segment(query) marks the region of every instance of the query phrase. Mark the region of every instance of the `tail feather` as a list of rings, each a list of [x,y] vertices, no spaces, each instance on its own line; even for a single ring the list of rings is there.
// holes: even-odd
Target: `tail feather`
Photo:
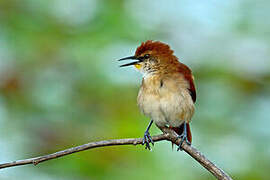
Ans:
[[[192,143],[192,138],[191,129],[189,124],[188,122],[186,128],[187,126],[187,137],[190,143]]]

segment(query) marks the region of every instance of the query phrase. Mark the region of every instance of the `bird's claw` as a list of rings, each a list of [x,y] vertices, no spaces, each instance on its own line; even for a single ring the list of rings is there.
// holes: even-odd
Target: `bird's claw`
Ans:
[[[144,134],[143,141],[142,140],[142,145],[146,144],[145,145],[145,149],[147,149],[151,150],[150,143],[154,146],[154,142],[151,137],[149,132],[147,130]]]
[[[191,145],[191,144],[188,139],[187,134],[188,133],[184,132],[179,136],[178,135],[177,139],[181,139],[181,140],[177,149],[178,152],[179,150],[182,151],[183,150],[182,145],[184,141],[189,145]]]

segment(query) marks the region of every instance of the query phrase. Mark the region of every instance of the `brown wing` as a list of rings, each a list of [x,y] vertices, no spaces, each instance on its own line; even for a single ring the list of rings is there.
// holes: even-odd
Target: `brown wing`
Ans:
[[[179,63],[179,67],[178,68],[179,72],[183,74],[185,78],[188,82],[189,83],[189,87],[188,89],[194,103],[196,102],[196,91],[194,83],[194,78],[190,69],[185,64]]]
[[[189,84],[189,88],[188,89],[191,97],[194,103],[196,102],[196,91],[194,83],[194,79],[191,71],[187,66],[179,62],[179,63],[176,64],[177,68],[177,71],[182,74]],[[183,133],[184,127],[184,123],[179,127],[169,127],[172,129],[179,135],[181,135]],[[187,137],[190,143],[192,140],[192,136],[190,126],[188,122],[187,125]]]
[[[188,88],[190,89],[188,89],[194,103],[196,102],[196,88],[195,90],[194,80],[192,79],[194,79],[192,75],[190,75],[192,76],[187,78],[186,76],[186,79],[188,79],[190,87]]]

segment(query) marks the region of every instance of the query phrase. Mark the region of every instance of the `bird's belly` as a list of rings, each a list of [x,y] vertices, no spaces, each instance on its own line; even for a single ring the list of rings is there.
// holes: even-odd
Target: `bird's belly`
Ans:
[[[156,125],[163,127],[168,123],[161,109],[160,103],[160,99],[157,95],[151,94],[139,94],[138,99],[138,105],[142,113],[149,117],[154,121]]]
[[[164,115],[166,120],[170,126],[174,127],[178,127],[184,122],[188,122],[190,121],[194,111],[194,107],[193,102],[190,102],[190,100],[189,93],[187,96],[185,93],[179,92],[181,93],[175,93],[167,94],[163,96],[161,96],[160,103],[160,107]]]
[[[155,123],[159,126],[163,126],[168,125],[174,127],[179,127],[184,121],[188,122],[190,121],[194,111],[194,106],[189,94],[184,92],[179,92],[179,93],[153,94],[146,94],[140,95],[139,93],[138,100],[138,104],[142,112],[147,116],[154,120]]]

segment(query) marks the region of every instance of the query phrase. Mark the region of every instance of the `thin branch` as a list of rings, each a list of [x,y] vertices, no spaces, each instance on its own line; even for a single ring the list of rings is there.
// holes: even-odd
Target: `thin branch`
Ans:
[[[117,139],[101,141],[96,142],[92,142],[75,147],[60,151],[50,154],[38,157],[21,160],[11,162],[2,164],[0,164],[0,169],[6,168],[9,167],[24,165],[28,164],[32,164],[36,165],[42,162],[46,161],[60,157],[78,152],[82,151],[99,147],[109,146],[122,145],[133,145],[142,144],[142,138],[131,138],[129,139]],[[154,142],[160,141],[162,140],[166,140],[167,138],[163,134],[161,135],[153,136],[152,138]]]
[[[24,165],[28,164],[32,164],[36,165],[42,162],[46,161],[78,152],[90,149],[107,146],[126,145],[135,145],[142,144],[142,138],[132,138],[128,139],[117,139],[101,141],[96,142],[92,142],[79,146],[70,148],[65,150],[42,156],[33,158],[15,161],[2,164],[0,164],[0,169],[11,167]],[[197,161],[210,172],[218,179],[223,180],[232,180],[232,178],[228,175],[221,169],[219,168],[213,163],[209,160],[199,151],[195,148],[191,146],[188,145],[184,142],[182,146],[183,150],[185,151],[192,157]],[[181,139],[178,139],[176,133],[168,128],[162,128],[163,134],[152,136],[153,141],[156,142],[166,140],[170,141],[178,145]]]

